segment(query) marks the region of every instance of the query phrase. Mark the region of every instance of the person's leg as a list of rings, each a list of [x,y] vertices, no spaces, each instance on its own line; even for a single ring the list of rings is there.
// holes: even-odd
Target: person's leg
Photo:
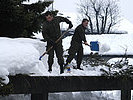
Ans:
[[[65,66],[69,63],[71,63],[71,62],[75,56],[78,50],[78,44],[75,42],[71,42],[71,45],[68,52],[69,55],[68,55]]]
[[[76,46],[72,45],[71,45],[69,49],[68,54],[69,54],[67,58],[65,66],[66,65],[69,63],[71,63],[71,62],[75,56],[77,52]]]
[[[83,48],[84,47],[80,46],[77,53],[77,69],[81,69],[80,66],[82,62],[83,54]]]
[[[58,59],[58,63],[60,66],[60,74],[64,73],[63,65],[64,65],[63,53],[63,49],[62,42],[61,40],[55,47],[55,51],[57,59]]]
[[[49,68],[48,71],[51,72],[52,70],[52,66],[54,62],[54,49],[51,49],[48,53],[48,64]],[[48,42],[47,47],[48,50],[51,46]]]

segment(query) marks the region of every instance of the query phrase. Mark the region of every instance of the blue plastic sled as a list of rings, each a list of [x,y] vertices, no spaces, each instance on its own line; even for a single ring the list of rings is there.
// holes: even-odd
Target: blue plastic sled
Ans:
[[[90,43],[90,47],[91,51],[99,51],[99,42],[97,41],[91,41]]]

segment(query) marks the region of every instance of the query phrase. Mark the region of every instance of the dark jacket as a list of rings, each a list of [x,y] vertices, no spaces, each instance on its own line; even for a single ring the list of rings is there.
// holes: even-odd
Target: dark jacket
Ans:
[[[77,42],[82,44],[82,41],[86,42],[85,31],[86,28],[81,24],[78,26],[76,27],[78,28],[76,28],[73,36],[72,39],[73,42]]]
[[[44,39],[47,41],[50,39],[54,40],[54,41],[58,39],[61,35],[60,26],[60,22],[66,22],[67,24],[71,24],[71,21],[70,21],[66,18],[58,16],[56,17],[54,17],[52,21],[49,22],[47,21],[44,22],[43,27],[42,34]]]

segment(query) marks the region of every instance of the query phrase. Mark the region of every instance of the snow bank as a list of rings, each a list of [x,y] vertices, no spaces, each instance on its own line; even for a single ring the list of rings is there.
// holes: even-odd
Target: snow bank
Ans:
[[[36,47],[35,45],[35,41],[31,39],[16,39],[4,38],[0,38],[0,47],[1,45],[0,54],[0,77],[1,77],[6,80],[2,81],[2,82],[6,84],[10,81],[9,80],[7,76],[9,75],[24,74],[29,74],[33,73],[36,74],[43,75],[43,72],[38,68],[40,67],[44,67],[45,69],[45,65],[41,64],[43,62],[39,61],[39,55],[40,57],[39,51],[34,47]],[[39,41],[36,41],[36,43],[38,42],[39,44]]]

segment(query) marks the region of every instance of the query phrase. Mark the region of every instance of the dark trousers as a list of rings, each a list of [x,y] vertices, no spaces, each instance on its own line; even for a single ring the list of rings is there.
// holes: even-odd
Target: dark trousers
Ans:
[[[76,54],[77,52],[77,59],[76,60],[77,64],[77,68],[81,68],[80,67],[82,61],[83,55],[83,48],[82,43],[78,43],[74,41],[73,42],[72,40],[71,45],[69,49],[68,55],[69,53],[69,55],[66,61],[66,63],[70,63],[72,61]]]
[[[63,50],[62,41],[61,41],[53,47],[48,53],[48,60],[49,70],[52,70],[52,66],[54,62],[54,51],[55,51],[57,59],[58,59],[58,63],[60,66],[61,71],[63,68],[64,61],[63,56]],[[52,46],[48,41],[47,44],[47,49],[51,47]]]

